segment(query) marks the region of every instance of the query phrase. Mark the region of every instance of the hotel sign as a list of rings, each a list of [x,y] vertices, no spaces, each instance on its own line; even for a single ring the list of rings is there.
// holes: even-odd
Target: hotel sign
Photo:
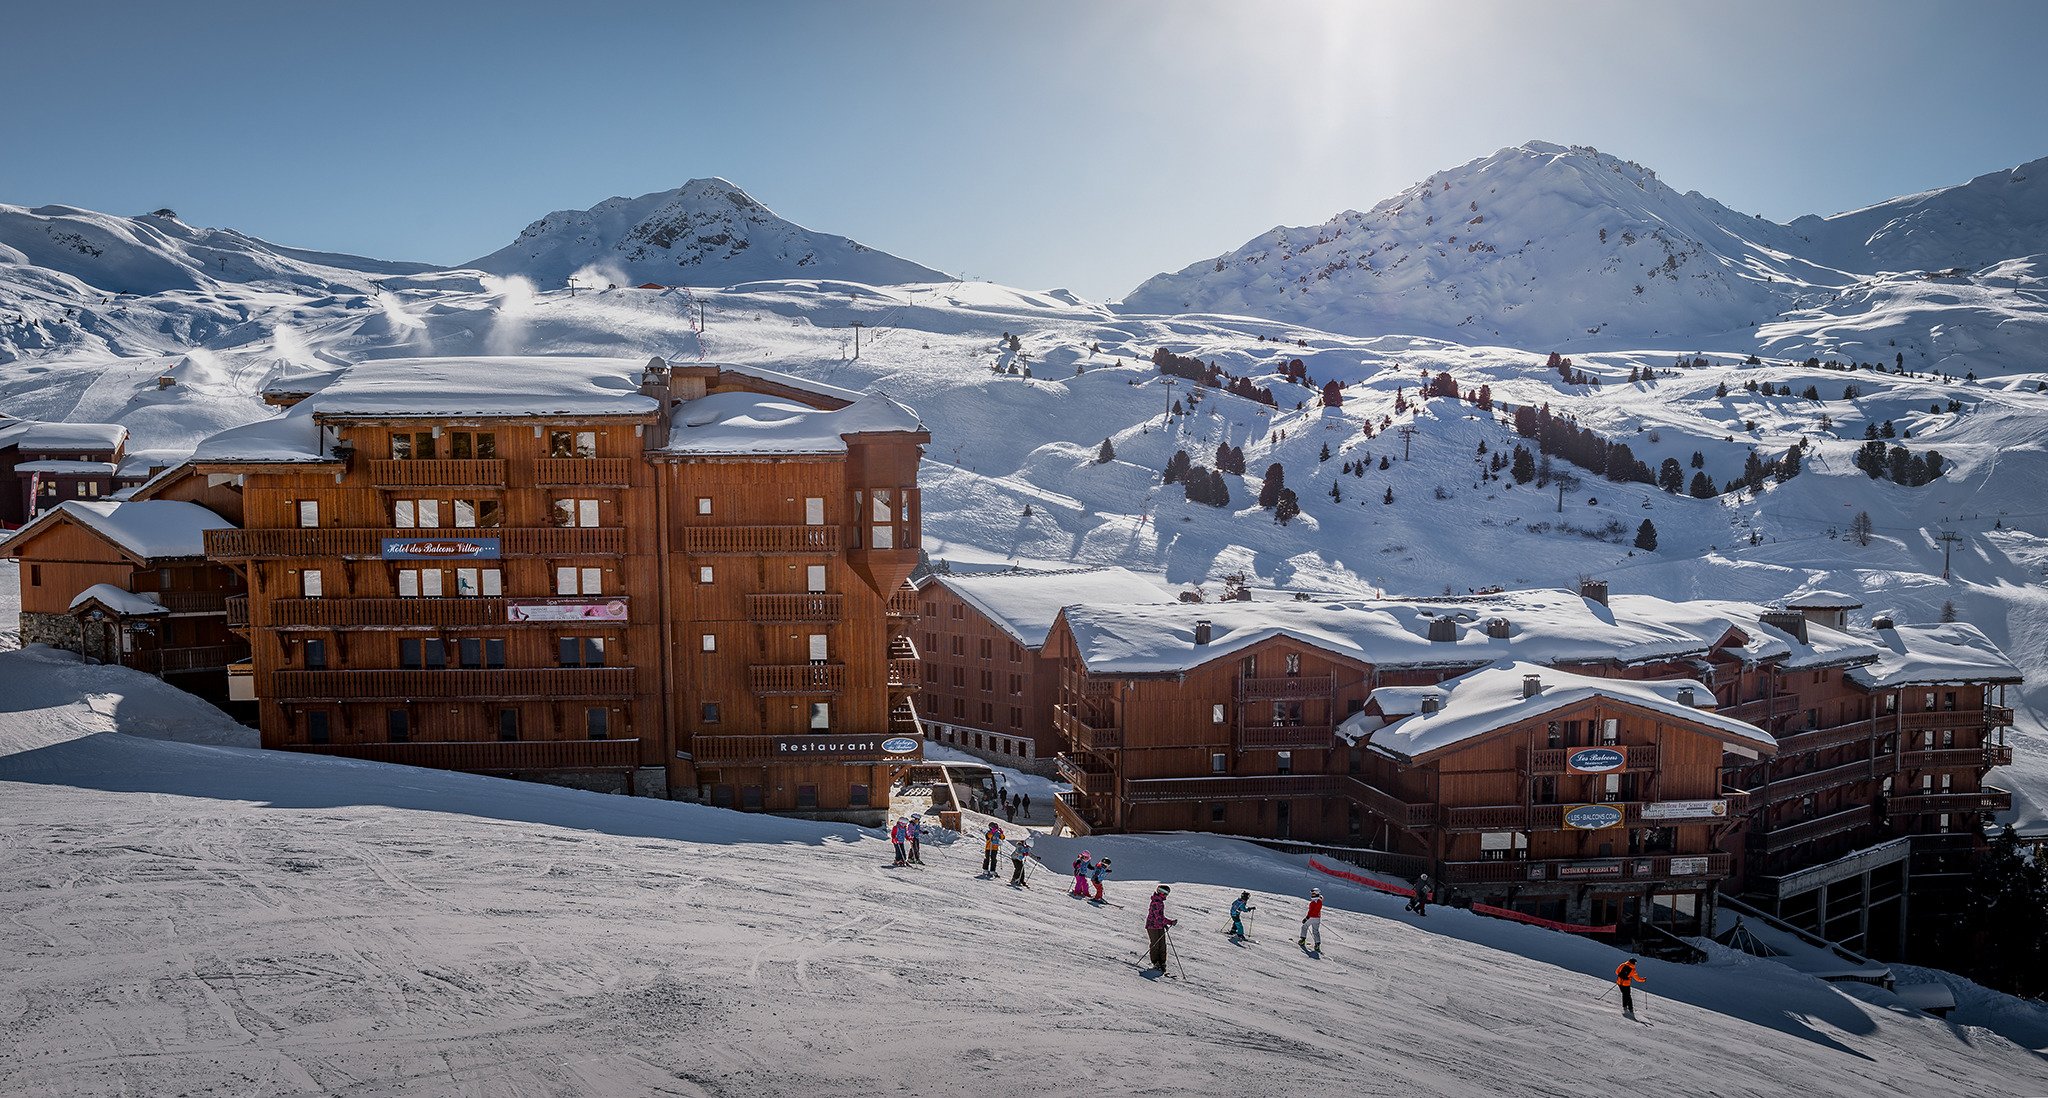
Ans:
[[[1602,774],[1620,770],[1624,767],[1626,760],[1624,753],[1616,748],[1602,747],[1576,749],[1569,753],[1566,760],[1568,770],[1573,773],[1586,774]]]
[[[381,558],[388,560],[500,559],[501,543],[499,538],[384,538],[381,543]]]
[[[1562,822],[1566,828],[1581,830],[1599,830],[1621,826],[1625,814],[1620,807],[1609,804],[1581,804],[1567,806],[1562,815]]]
[[[519,599],[507,601],[507,620],[511,622],[595,622],[622,623],[628,621],[628,602],[623,599],[598,600],[594,599]]]
[[[1728,801],[1719,799],[1703,800],[1652,802],[1643,805],[1641,816],[1643,820],[1698,818],[1702,817],[1725,818],[1728,813]]]

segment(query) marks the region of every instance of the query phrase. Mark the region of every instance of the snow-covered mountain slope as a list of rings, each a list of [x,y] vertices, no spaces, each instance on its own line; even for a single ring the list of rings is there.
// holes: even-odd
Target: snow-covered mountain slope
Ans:
[[[1435,175],[1365,212],[1347,211],[1318,226],[1274,229],[1234,251],[1149,280],[1125,298],[1124,309],[1157,313],[1235,313],[1291,320],[1327,330],[1367,334],[1396,332],[1541,347],[1594,337],[1656,341],[1683,334],[1694,338],[1745,329],[1853,279],[1840,271],[1800,258],[1801,239],[1782,225],[1738,213],[1695,192],[1681,195],[1640,165],[1586,148],[1529,142]]]
[[[250,749],[247,731],[159,681],[34,650],[0,655],[10,703],[0,715],[0,896],[0,1007],[10,1023],[0,1050],[0,1090],[35,1095],[351,1093],[401,1095],[1099,1093],[1104,1087],[1158,1094],[1337,1093],[1479,1095],[1642,1089],[1739,1095],[2014,1094],[2048,1090],[2048,1011],[1964,984],[1963,1012],[1945,1021],[1917,1013],[1878,989],[1826,985],[1775,963],[1717,950],[1707,965],[1642,964],[1644,1025],[1625,1023],[1603,991],[1621,955],[1598,943],[1440,908],[1421,919],[1388,898],[1310,872],[1303,859],[1209,837],[1113,837],[1084,844],[1117,865],[1106,908],[1068,899],[1048,876],[1026,892],[977,878],[978,858],[962,844],[926,844],[927,869],[890,870],[887,842],[869,831],[464,775]],[[1149,978],[1139,966],[1144,899],[1156,881],[1171,882],[1178,979]],[[1325,951],[1314,956],[1286,940],[1311,884],[1326,891]],[[1222,909],[1243,889],[1256,905],[1249,944],[1226,939]],[[1044,861],[1062,865],[1084,843],[1041,840]]]
[[[1976,270],[2013,257],[2048,252],[2048,157],[2005,170],[1986,174],[1959,185],[1899,197],[1864,208],[1824,217],[1808,216],[1794,220],[1788,227],[1812,243],[1808,253],[1849,269],[1868,271],[1903,271]]]
[[[693,179],[679,188],[630,198],[614,197],[587,210],[556,211],[528,226],[512,244],[466,265],[495,274],[524,276],[542,287],[555,288],[582,272],[584,285],[659,283],[663,285],[727,286],[750,281],[793,277],[844,280],[878,285],[945,281],[945,274],[840,236],[812,231],[780,217],[724,179]]]
[[[1826,302],[1788,311],[1757,329],[1755,346],[1763,355],[1798,360],[1810,357],[1891,364],[1899,363],[1960,377],[1973,373],[1988,376],[2041,369],[2048,340],[2048,253],[2007,260],[1974,272],[1890,274],[1868,278],[1834,292]]]

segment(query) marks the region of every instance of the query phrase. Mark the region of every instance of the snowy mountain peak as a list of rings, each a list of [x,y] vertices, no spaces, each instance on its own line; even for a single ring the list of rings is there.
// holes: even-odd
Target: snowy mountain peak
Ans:
[[[468,264],[488,272],[522,275],[543,286],[557,286],[579,273],[592,282],[722,285],[777,278],[825,278],[877,284],[943,281],[945,274],[840,236],[816,232],[782,218],[727,179],[710,177],[693,179],[676,188],[632,198],[614,197],[586,210],[557,211],[529,225],[511,245]]]

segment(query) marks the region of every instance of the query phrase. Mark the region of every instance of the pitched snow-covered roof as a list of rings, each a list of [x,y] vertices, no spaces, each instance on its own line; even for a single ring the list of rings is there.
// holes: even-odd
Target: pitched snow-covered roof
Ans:
[[[139,558],[150,559],[204,556],[204,531],[233,528],[233,524],[206,508],[189,502],[156,500],[130,501],[68,501],[42,514],[9,539],[12,544],[21,544],[36,531],[63,518],[81,523]]]
[[[925,585],[942,585],[973,606],[1024,647],[1035,649],[1041,647],[1063,607],[1078,603],[1159,603],[1175,601],[1177,595],[1156,580],[1121,567],[940,574],[930,577]]]
[[[1783,607],[1794,610],[1823,609],[1847,610],[1860,608],[1865,604],[1859,597],[1822,589],[1815,589],[1789,597],[1783,601]]]
[[[612,415],[651,415],[659,409],[658,400],[638,391],[646,359],[584,356],[495,356],[381,359],[363,359],[295,407],[326,417],[465,417]]]
[[[720,364],[721,373],[736,375],[844,401],[850,403],[861,398],[861,392],[783,372],[767,369],[760,366]]]
[[[1181,672],[1279,636],[1363,662],[1386,667],[1470,667],[1510,658],[1542,663],[1611,661],[1639,663],[1703,653],[1713,643],[1672,622],[1675,604],[1639,596],[1619,610],[1562,590],[1529,590],[1458,599],[1242,602],[1195,604],[1070,606],[1064,611],[1085,665],[1091,673],[1148,674]],[[1431,621],[1447,618],[1456,640],[1430,641]],[[1203,646],[1193,642],[1197,620],[1211,621],[1211,641]],[[1489,637],[1486,624],[1497,618],[1507,621],[1507,637]]]
[[[14,466],[17,472],[75,476],[113,476],[117,470],[117,463],[73,460],[48,459],[21,463]]]
[[[682,404],[676,411],[666,450],[672,453],[711,454],[748,453],[821,454],[846,452],[845,435],[864,432],[924,431],[916,414],[883,393],[868,393],[840,409],[820,409],[791,398],[753,392],[737,391],[711,394]]]
[[[324,453],[320,427],[302,403],[286,414],[226,429],[201,440],[191,456],[195,463],[232,464],[298,463],[337,460]]]
[[[1878,648],[1849,634],[1807,621],[1805,639],[1763,622],[1763,615],[1771,609],[1761,604],[1731,600],[1694,600],[1675,602],[1651,596],[1615,595],[1608,600],[1618,613],[1652,618],[1695,635],[1705,644],[1716,644],[1732,630],[1740,634],[1740,645],[1727,650],[1749,664],[1780,660],[1788,671],[1870,661],[1879,655]]]
[[[1354,714],[1339,725],[1338,735],[1353,743],[1366,739],[1372,748],[1404,760],[1418,759],[1533,718],[1599,698],[1625,703],[1699,726],[1707,732],[1765,754],[1775,754],[1776,740],[1759,728],[1679,700],[1682,691],[1690,690],[1696,703],[1711,704],[1715,695],[1703,684],[1687,679],[1644,681],[1588,677],[1526,662],[1504,661],[1430,687],[1381,688],[1373,692],[1369,702],[1396,719],[1382,725],[1380,716],[1367,713]],[[1422,713],[1420,698],[1432,694],[1440,697],[1439,709]],[[1525,697],[1524,680],[1531,675],[1540,680],[1542,688],[1532,697]]]
[[[1902,625],[1875,631],[1883,653],[1877,661],[1846,672],[1853,682],[1874,689],[1921,685],[1993,683],[2021,683],[2022,672],[1983,632],[1972,625],[1958,622],[1929,625]]]
[[[67,608],[73,611],[90,602],[96,601],[123,616],[146,616],[166,614],[168,610],[160,601],[151,595],[130,592],[111,584],[99,583],[88,587],[75,596]]]
[[[107,423],[75,423],[20,420],[6,424],[0,431],[0,445],[16,444],[24,451],[111,450],[119,448],[128,436],[127,428],[119,424]]]

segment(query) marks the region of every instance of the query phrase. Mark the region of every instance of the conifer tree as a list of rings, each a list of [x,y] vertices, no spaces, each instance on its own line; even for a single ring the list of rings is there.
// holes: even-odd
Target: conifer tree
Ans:
[[[1648,551],[1656,550],[1658,542],[1657,532],[1655,526],[1649,519],[1644,519],[1637,530],[1634,544],[1637,549]]]
[[[1270,465],[1264,476],[1258,499],[1259,507],[1272,507],[1276,506],[1281,494],[1285,489],[1284,470],[1279,462]]]
[[[1284,526],[1301,513],[1298,500],[1293,490],[1284,488],[1278,489],[1274,506],[1276,523]]]
[[[1110,439],[1105,437],[1098,450],[1096,460],[1098,464],[1111,462],[1115,457],[1115,451]]]

